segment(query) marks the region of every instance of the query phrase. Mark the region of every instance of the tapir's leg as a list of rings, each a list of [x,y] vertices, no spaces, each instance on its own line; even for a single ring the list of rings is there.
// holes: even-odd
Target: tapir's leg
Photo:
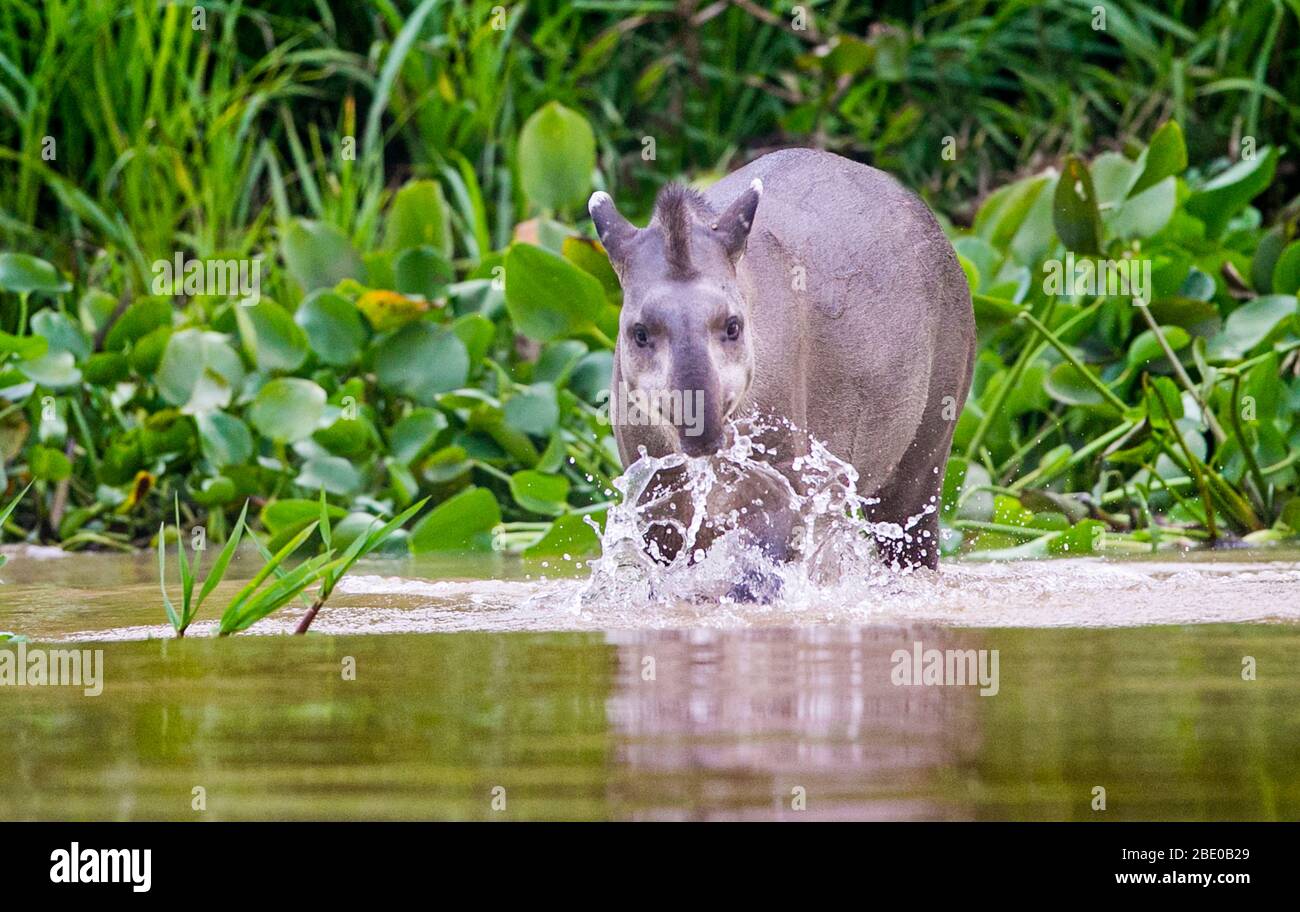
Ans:
[[[905,533],[902,539],[877,538],[878,548],[883,559],[891,566],[896,561],[902,566],[937,568],[939,559],[939,514],[943,475],[955,425],[955,411],[951,402],[945,407],[942,397],[932,396],[916,435],[890,479],[874,496],[880,501],[871,507],[868,519],[899,525]]]

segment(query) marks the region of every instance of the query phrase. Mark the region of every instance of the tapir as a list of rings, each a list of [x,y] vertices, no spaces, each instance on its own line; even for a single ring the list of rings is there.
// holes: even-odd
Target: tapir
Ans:
[[[652,457],[675,453],[705,458],[727,445],[728,428],[755,417],[787,429],[768,433],[764,448],[787,466],[808,448],[808,434],[855,468],[871,522],[893,527],[897,534],[877,537],[878,549],[889,566],[937,568],[939,497],[954,430],[971,383],[976,333],[970,290],[952,246],[932,213],[920,199],[882,171],[821,150],[792,149],[766,154],[700,192],[672,183],[659,192],[649,224],[639,229],[621,215],[608,193],[596,192],[588,210],[624,292],[611,383],[611,397],[670,392],[698,408],[692,420],[615,422],[614,433],[625,466],[644,448]],[[787,557],[792,519],[779,517],[779,505],[765,501],[761,524],[751,530],[770,555]]]

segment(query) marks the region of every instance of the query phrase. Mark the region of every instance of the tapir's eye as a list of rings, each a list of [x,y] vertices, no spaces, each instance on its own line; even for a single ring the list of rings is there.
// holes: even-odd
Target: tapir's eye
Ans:
[[[733,341],[739,338],[742,325],[739,317],[734,316],[729,318],[726,324],[726,338]]]
[[[649,343],[649,337],[646,328],[643,324],[638,323],[634,325],[632,332],[633,337],[639,347],[646,347]]]

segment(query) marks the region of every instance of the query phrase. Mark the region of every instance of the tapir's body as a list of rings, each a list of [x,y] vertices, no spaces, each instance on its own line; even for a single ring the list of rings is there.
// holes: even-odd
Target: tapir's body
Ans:
[[[905,527],[907,537],[881,546],[903,565],[937,566],[938,499],[956,420],[970,387],[976,330],[968,285],[950,243],[926,205],[885,173],[823,151],[796,149],[768,154],[711,186],[690,218],[691,247],[701,248],[710,219],[740,206],[739,199],[751,187],[762,197],[748,208],[750,224],[741,255],[734,257],[734,284],[748,309],[746,329],[752,350],[752,372],[743,395],[725,405],[727,418],[761,415],[789,419],[859,471],[859,492],[877,500],[869,518]],[[674,450],[672,435],[656,427],[618,426],[614,429],[625,464],[644,446],[655,456]],[[794,435],[775,444],[779,455],[796,456],[804,445]],[[625,382],[627,358],[615,356],[614,388]],[[677,346],[675,361],[690,357]],[[627,294],[630,275],[620,272]],[[631,344],[621,332],[618,347]]]

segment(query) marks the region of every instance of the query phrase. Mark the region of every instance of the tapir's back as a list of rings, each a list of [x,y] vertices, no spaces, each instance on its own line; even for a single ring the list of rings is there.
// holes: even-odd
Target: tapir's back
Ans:
[[[968,287],[950,244],[926,205],[885,173],[824,151],[797,149],[768,154],[722,180],[705,193],[715,211],[721,211],[757,177],[765,187],[738,275],[751,303],[756,355],[755,379],[749,400],[760,407],[792,418],[857,466],[868,492],[885,482],[899,465],[914,438],[937,434],[945,457],[952,426],[921,427],[936,397],[951,396],[959,409],[968,388],[975,330]]]

